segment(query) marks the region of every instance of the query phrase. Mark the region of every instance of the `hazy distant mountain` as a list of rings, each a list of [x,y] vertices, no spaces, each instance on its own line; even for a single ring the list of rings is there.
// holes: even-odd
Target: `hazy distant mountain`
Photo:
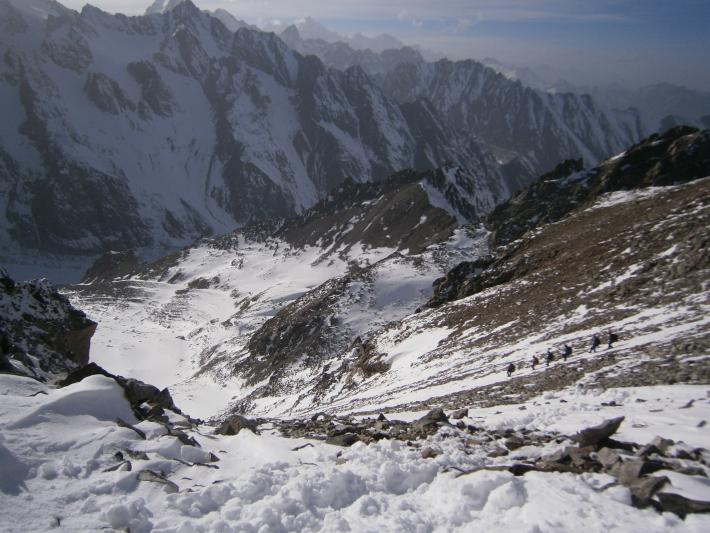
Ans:
[[[710,93],[695,90],[682,86],[669,83],[661,83],[634,88],[630,88],[617,83],[606,85],[588,85],[578,81],[570,81],[581,79],[572,72],[564,72],[548,67],[523,67],[506,65],[492,58],[486,58],[482,62],[512,80],[517,80],[529,87],[550,93],[572,92],[576,94],[590,94],[598,104],[609,110],[634,108],[640,113],[644,136],[663,131],[675,126],[684,124],[704,128],[710,127]]]
[[[307,17],[297,21],[292,24],[274,24],[263,27],[267,31],[272,31],[276,33],[281,33],[290,26],[294,26],[298,31],[301,38],[305,40],[320,40],[329,43],[344,43],[356,50],[370,50],[376,53],[391,49],[397,49],[406,46],[403,42],[388,34],[381,34],[374,37],[369,37],[357,32],[354,36],[346,36],[330,30],[311,17]]]
[[[358,49],[345,42],[329,42],[325,40],[312,38],[308,39],[302,37],[296,25],[289,25],[278,35],[290,48],[304,55],[315,55],[328,66],[343,70],[355,66],[361,67],[369,74],[383,74],[393,69],[401,63],[421,63],[425,60],[420,53],[413,48],[404,46],[385,50],[378,53],[368,49]]]
[[[590,88],[589,92],[610,107],[634,107],[638,109],[643,117],[645,128],[648,133],[664,131],[674,126],[684,124],[704,128],[710,127],[710,92],[703,92],[668,83],[662,83],[642,87],[635,90],[629,90],[617,87]]]

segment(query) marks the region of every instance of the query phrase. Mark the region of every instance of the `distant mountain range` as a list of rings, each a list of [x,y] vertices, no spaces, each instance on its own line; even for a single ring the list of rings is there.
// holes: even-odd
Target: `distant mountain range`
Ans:
[[[286,28],[280,37],[254,29],[225,12],[205,13],[189,1],[156,1],[142,17],[112,15],[88,5],[79,14],[51,0],[5,0],[0,3],[0,54],[0,88],[4,120],[0,127],[0,198],[2,204],[0,257],[13,273],[52,257],[66,264],[75,256],[77,270],[107,249],[137,249],[142,256],[154,257],[205,235],[224,233],[243,223],[294,216],[323,199],[350,177],[357,182],[379,181],[400,170],[424,171],[446,166],[458,168],[461,183],[475,184],[475,211],[468,216],[481,216],[533,178],[565,159],[582,157],[591,165],[639,140],[643,131],[638,114],[632,110],[607,112],[586,95],[544,93],[522,85],[474,61],[426,61],[418,51],[407,47],[379,52],[357,49],[350,44],[302,38],[297,27]],[[316,28],[312,20],[300,27]]]

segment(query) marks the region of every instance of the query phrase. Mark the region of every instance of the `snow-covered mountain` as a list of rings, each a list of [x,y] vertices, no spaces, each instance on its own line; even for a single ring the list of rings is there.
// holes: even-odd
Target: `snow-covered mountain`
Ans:
[[[0,5],[2,68],[0,91],[4,119],[0,129],[0,192],[4,215],[0,220],[2,256],[10,268],[31,253],[93,255],[109,249],[136,248],[153,255],[210,233],[222,233],[248,220],[290,216],[312,205],[349,176],[360,182],[380,179],[397,170],[434,168],[448,161],[479,177],[478,185],[493,191],[507,188],[496,160],[471,139],[447,128],[423,101],[401,105],[388,98],[359,67],[339,72],[325,68],[319,60],[295,53],[274,35],[241,28],[234,33],[214,17],[184,0],[163,13],[134,17],[109,14],[88,5],[79,14],[49,0],[4,0]]]
[[[72,290],[74,300],[104,318],[95,339],[94,360],[116,373],[136,376],[162,387],[169,385],[178,402],[190,403],[192,414],[211,417],[227,406],[237,390],[251,390],[259,386],[264,370],[258,370],[248,344],[259,345],[282,320],[302,325],[316,337],[303,337],[315,368],[346,350],[358,336],[363,338],[390,320],[406,316],[429,299],[433,281],[458,262],[478,257],[486,246],[483,234],[456,228],[473,213],[478,202],[491,202],[466,192],[471,187],[456,168],[421,174],[403,173],[379,184],[360,184],[349,180],[329,199],[281,225],[263,224],[247,227],[234,234],[204,241],[151,265],[137,265],[134,258],[111,255],[90,271],[85,283]],[[298,359],[291,346],[294,341],[286,336],[280,349],[288,359]],[[297,318],[305,307],[313,307],[312,320]],[[198,390],[212,390],[202,405]],[[118,318],[118,311],[124,317],[132,316],[130,323]],[[287,367],[278,365],[271,370],[279,373]]]
[[[703,128],[710,128],[710,93],[690,89],[686,87],[667,83],[662,83],[640,87],[634,90],[628,90],[618,87],[602,87],[582,88],[610,107],[633,106],[639,110],[644,121],[644,126],[649,133],[661,132],[678,125],[687,125]]]
[[[230,12],[221,8],[213,10],[202,10],[221,21],[230,31],[234,32],[243,27],[246,27],[253,30],[259,30],[256,26],[250,25],[242,20],[238,19]],[[185,0],[155,0],[145,11],[145,15],[158,14],[164,14],[172,10]]]

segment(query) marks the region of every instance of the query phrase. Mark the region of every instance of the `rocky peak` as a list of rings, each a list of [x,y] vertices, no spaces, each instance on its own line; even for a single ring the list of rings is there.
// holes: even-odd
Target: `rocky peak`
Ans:
[[[190,0],[154,0],[154,2],[146,9],[145,14],[148,15],[154,14],[165,13],[173,10],[185,4],[189,4],[193,8],[188,7],[188,9],[198,9],[194,5]]]
[[[286,44],[292,48],[295,48],[296,44],[301,41],[301,37],[297,27],[294,25],[289,25],[281,32],[279,36]]]

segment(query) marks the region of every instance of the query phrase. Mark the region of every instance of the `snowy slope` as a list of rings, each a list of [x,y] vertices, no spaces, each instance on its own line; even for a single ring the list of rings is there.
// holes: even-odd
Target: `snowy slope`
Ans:
[[[708,378],[708,322],[707,261],[698,255],[699,231],[707,222],[707,178],[682,187],[645,189],[638,193],[617,192],[557,223],[545,226],[518,242],[492,269],[495,279],[485,282],[470,296],[412,316],[381,330],[371,341],[371,362],[385,369],[358,381],[356,388],[349,385],[350,374],[345,372],[327,394],[318,394],[321,409],[377,410],[385,406],[404,406],[434,398],[452,405],[473,400],[487,404],[527,397],[532,393],[580,381],[591,387],[604,387],[614,383],[662,383],[667,379],[705,382]],[[549,348],[558,360],[563,343],[571,344],[575,354],[570,362],[530,369],[533,354],[543,361]],[[595,354],[586,353],[593,333],[604,336],[612,329],[623,339],[619,345]],[[504,370],[510,362],[518,366],[517,379],[507,380]],[[628,234],[637,232],[644,238],[634,241]]]
[[[460,229],[457,223],[489,209],[492,198],[476,195],[469,178],[458,168],[449,167],[426,173],[403,172],[380,184],[359,184],[351,180],[301,216],[285,221],[278,226],[256,225],[223,237],[206,240],[151,265],[138,265],[132,257],[122,264],[122,254],[109,254],[91,270],[86,283],[74,286],[69,293],[73,301],[102,324],[94,339],[93,359],[110,371],[171,388],[183,404],[200,416],[215,416],[232,400],[275,394],[265,390],[265,366],[275,365],[269,386],[294,390],[317,381],[324,368],[340,364],[358,338],[365,339],[384,324],[412,313],[432,296],[432,282],[458,262],[474,259],[486,253],[486,232]],[[281,334],[271,331],[283,322],[305,324],[309,346],[302,346],[304,361],[295,355],[290,336],[281,337],[283,356],[265,347]],[[299,381],[291,379],[289,360],[299,369],[308,360]],[[213,391],[212,395],[199,394],[206,387]],[[313,300],[323,302],[310,310]]]
[[[518,477],[506,470],[517,458],[547,456],[573,443],[567,435],[620,414],[629,418],[621,427],[622,438],[643,444],[656,436],[674,439],[677,452],[710,448],[707,432],[696,428],[707,416],[706,387],[688,386],[612,389],[598,396],[571,390],[535,399],[526,404],[472,413],[468,420],[483,428],[478,434],[495,440],[478,445],[465,430],[443,428],[436,434],[413,444],[391,439],[343,448],[315,440],[285,438],[263,423],[260,436],[244,429],[235,436],[215,435],[212,426],[195,426],[183,416],[168,412],[169,422],[136,421],[116,382],[103,376],[94,376],[57,391],[24,377],[0,375],[0,436],[2,530],[15,533],[64,529],[72,531],[127,530],[137,533],[191,531],[468,531],[481,528],[494,532],[515,530],[656,531],[700,532],[708,529],[708,514],[689,514],[684,520],[672,513],[631,507],[631,492],[605,473],[568,474],[533,472]],[[707,502],[709,495],[705,476],[696,473],[661,472],[671,480],[661,491]],[[488,457],[489,450],[507,443],[499,429],[536,438],[548,436],[542,442],[520,448],[503,457]],[[194,440],[189,445],[168,433],[177,431]],[[113,420],[120,417],[136,429],[118,426]],[[436,450],[434,458],[422,458],[425,448]],[[633,399],[649,402],[640,409]]]

